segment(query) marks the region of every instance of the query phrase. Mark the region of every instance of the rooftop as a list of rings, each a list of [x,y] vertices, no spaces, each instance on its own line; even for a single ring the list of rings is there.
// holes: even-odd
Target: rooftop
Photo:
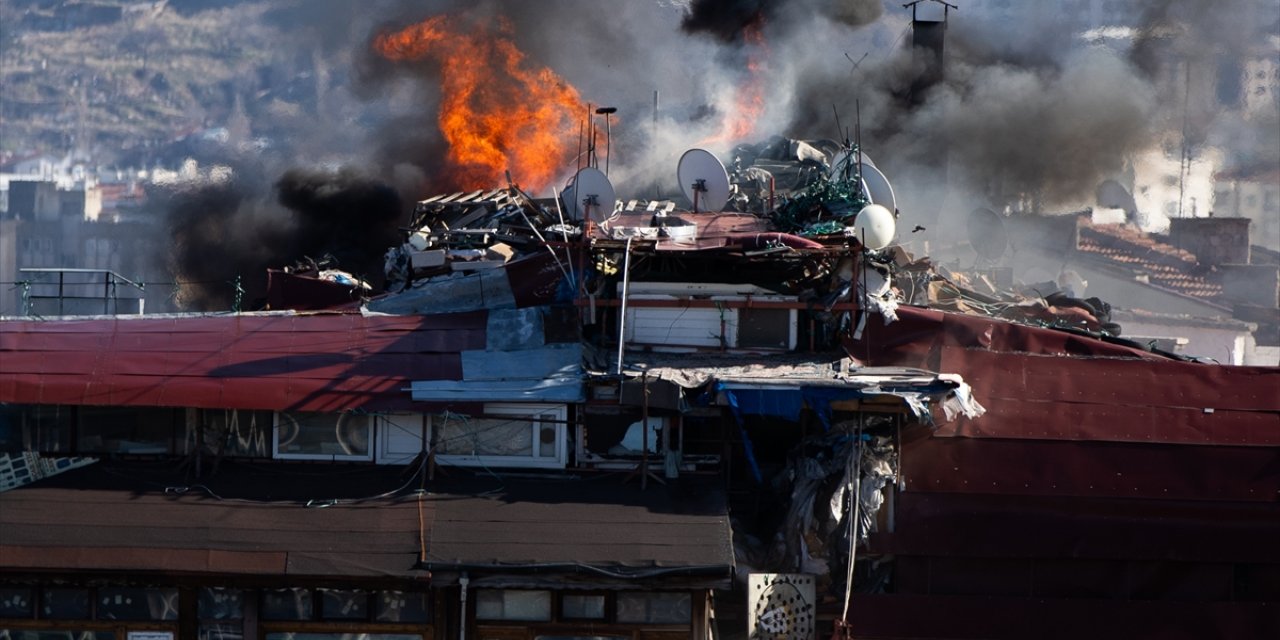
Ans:
[[[1207,278],[1212,268],[1200,264],[1190,252],[1160,241],[1155,237],[1127,224],[1094,224],[1082,218],[1080,222],[1077,250],[1119,268],[1134,272],[1137,276],[1145,276],[1150,284],[1177,293],[1212,303],[1220,303],[1223,287]]]

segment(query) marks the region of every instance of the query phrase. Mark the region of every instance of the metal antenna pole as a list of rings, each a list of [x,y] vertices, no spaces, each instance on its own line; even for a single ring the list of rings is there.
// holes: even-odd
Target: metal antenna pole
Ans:
[[[595,114],[602,114],[605,116],[606,126],[606,175],[608,175],[609,169],[609,164],[611,152],[611,123],[610,116],[617,111],[617,107],[600,107],[595,110]]]
[[[626,320],[627,300],[629,285],[629,267],[631,259],[631,247],[633,236],[628,236],[625,249],[623,287],[621,305],[621,312],[619,324],[618,347],[616,374],[621,375],[623,364],[623,357],[625,342],[625,332]]]

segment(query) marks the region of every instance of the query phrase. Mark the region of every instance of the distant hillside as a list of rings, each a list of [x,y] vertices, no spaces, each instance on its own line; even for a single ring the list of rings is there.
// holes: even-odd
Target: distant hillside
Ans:
[[[9,153],[86,151],[100,164],[135,165],[152,161],[160,150],[194,132],[217,126],[224,141],[247,142],[267,131],[278,133],[315,111],[318,90],[315,69],[326,64],[319,53],[295,45],[277,17],[294,3],[226,0],[176,0],[149,2],[98,0],[91,2],[5,0],[0,6],[0,106],[0,151]]]

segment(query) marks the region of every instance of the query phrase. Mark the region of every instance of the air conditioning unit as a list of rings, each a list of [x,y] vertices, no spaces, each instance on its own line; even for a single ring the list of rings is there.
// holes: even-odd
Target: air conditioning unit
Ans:
[[[796,302],[794,297],[781,295],[750,285],[691,283],[630,283],[627,301],[669,301],[670,305],[627,305],[624,341],[629,346],[671,350],[718,349],[794,351],[797,339],[797,309],[753,308],[732,303],[757,302]],[[709,302],[715,306],[689,306],[683,302],[692,299]]]

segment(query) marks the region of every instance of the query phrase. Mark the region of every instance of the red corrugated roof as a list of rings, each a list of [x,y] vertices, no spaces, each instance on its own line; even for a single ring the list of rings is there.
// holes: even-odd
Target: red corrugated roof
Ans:
[[[939,428],[935,435],[980,438],[1212,445],[1273,448],[1280,443],[1280,368],[1227,366],[1186,362],[1076,333],[1034,327],[992,318],[904,306],[897,310],[898,320],[887,325],[879,315],[871,314],[862,341],[851,341],[845,346],[850,355],[876,366],[907,366],[960,375],[973,389],[974,398],[989,410],[975,421],[962,418]]]
[[[93,318],[49,321],[9,320],[0,322],[0,401],[13,403],[220,408],[333,412],[355,409],[387,410],[413,407],[407,389],[411,380],[458,380],[462,378],[461,351],[485,348],[487,311],[425,316],[363,316],[357,313],[268,313],[190,316]]]

